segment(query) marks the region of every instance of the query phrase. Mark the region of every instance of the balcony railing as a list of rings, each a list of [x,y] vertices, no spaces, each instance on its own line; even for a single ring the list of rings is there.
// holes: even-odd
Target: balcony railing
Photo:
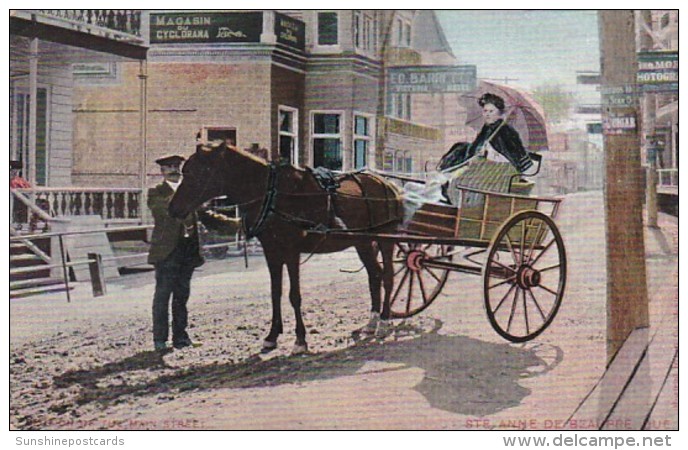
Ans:
[[[667,188],[672,187],[678,187],[678,168],[673,168],[669,169],[657,169],[658,177],[658,186]]]
[[[95,30],[99,29],[118,32],[124,34],[120,36],[113,34],[112,37],[116,39],[125,40],[132,37],[141,38],[141,10],[83,9],[77,10],[37,10],[38,13],[44,16],[60,19],[69,23],[80,29],[80,26],[86,25]]]
[[[87,215],[100,215],[107,222],[140,222],[142,218],[141,190],[133,188],[47,188],[23,189],[12,190],[23,195],[51,217],[65,217]]]

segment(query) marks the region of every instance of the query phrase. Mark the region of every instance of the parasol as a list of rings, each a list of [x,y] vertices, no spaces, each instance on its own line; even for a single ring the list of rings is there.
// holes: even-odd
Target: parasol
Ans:
[[[488,92],[502,97],[506,103],[505,114],[506,122],[518,132],[526,149],[532,152],[548,151],[547,131],[544,113],[541,106],[526,92],[512,87],[484,81],[480,81],[476,90],[460,97],[459,103],[466,109],[467,115],[466,124],[477,131],[481,129],[484,123],[482,117],[482,109],[477,102],[482,95]]]

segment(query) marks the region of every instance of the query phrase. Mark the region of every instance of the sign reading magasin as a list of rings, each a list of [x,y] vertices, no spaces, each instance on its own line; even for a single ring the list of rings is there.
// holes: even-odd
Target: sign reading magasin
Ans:
[[[151,44],[172,43],[211,43],[234,42],[260,42],[263,21],[261,12],[231,13],[194,13],[155,13],[150,15],[150,40]]]
[[[475,90],[477,85],[477,69],[475,65],[465,65],[461,66],[411,66],[389,67],[387,83],[389,93],[446,93],[469,92]]]

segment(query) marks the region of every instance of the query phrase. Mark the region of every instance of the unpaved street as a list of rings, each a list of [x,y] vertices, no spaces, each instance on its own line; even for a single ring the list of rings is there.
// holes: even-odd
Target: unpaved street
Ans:
[[[151,351],[150,312],[154,276],[149,272],[109,283],[107,296],[92,299],[89,284],[78,284],[69,305],[61,293],[11,301],[10,420],[14,429],[390,429],[552,428],[567,416],[601,376],[605,362],[605,262],[600,193],[569,196],[558,222],[567,246],[570,269],[564,305],[550,328],[533,342],[518,345],[507,343],[493,331],[483,311],[480,277],[452,273],[443,293],[427,311],[405,322],[397,321],[391,335],[383,340],[363,338],[358,331],[367,322],[369,307],[366,272],[347,273],[360,267],[354,251],[312,257],[303,267],[302,278],[305,317],[311,354],[291,357],[294,322],[288,298],[283,298],[285,332],[276,351],[261,356],[259,346],[269,327],[270,313],[268,275],[262,257],[252,257],[246,270],[242,258],[211,261],[194,275],[190,305],[191,336],[203,342],[202,347],[159,355]],[[676,291],[675,258],[670,255],[653,255],[648,266],[654,290]]]

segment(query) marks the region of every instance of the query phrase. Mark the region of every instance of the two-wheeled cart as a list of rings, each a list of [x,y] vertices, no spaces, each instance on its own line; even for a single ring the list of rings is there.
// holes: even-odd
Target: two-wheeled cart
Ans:
[[[552,322],[561,304],[566,282],[567,262],[564,243],[554,220],[559,209],[561,199],[492,192],[459,186],[461,200],[458,206],[430,203],[425,203],[415,213],[410,221],[398,232],[388,234],[335,231],[338,236],[393,242],[394,287],[391,296],[391,315],[395,318],[405,318],[413,316],[428,308],[440,294],[452,272],[480,275],[482,279],[484,304],[489,322],[498,334],[512,342],[525,342],[541,334]]]

